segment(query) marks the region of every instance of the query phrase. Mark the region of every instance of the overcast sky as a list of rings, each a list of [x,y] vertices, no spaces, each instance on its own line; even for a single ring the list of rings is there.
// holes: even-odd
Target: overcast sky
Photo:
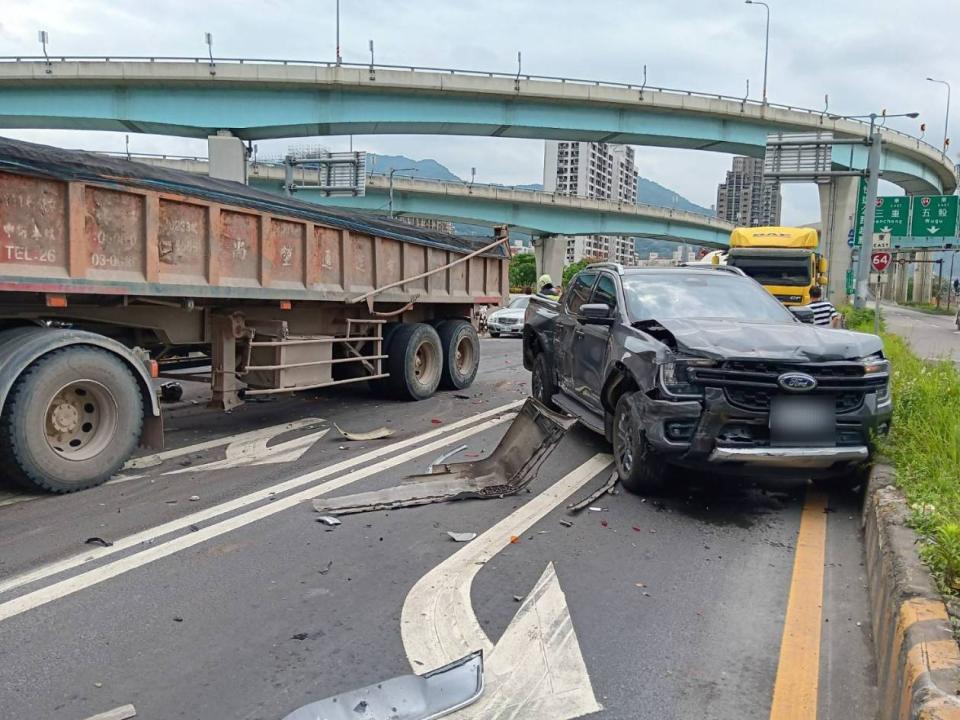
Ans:
[[[377,62],[515,72],[517,50],[522,50],[524,73],[639,83],[646,63],[649,85],[742,95],[749,79],[751,97],[760,97],[763,63],[764,8],[737,0],[341,0],[341,42],[344,61],[368,61],[368,39],[375,40]],[[938,145],[943,137],[945,87],[924,81],[928,75],[956,81],[960,94],[960,66],[953,39],[960,24],[960,0],[768,0],[772,10],[768,91],[769,101],[821,109],[828,93],[830,112],[848,113],[920,111],[919,120],[891,120],[889,125],[918,135],[921,121],[927,124],[926,139]],[[206,55],[203,32],[213,32],[216,56],[332,60],[335,46],[334,0],[4,0],[0,21],[0,55],[38,54],[37,29],[49,31],[51,54]],[[543,142],[505,139],[413,136],[355,136],[354,148],[438,160],[463,178],[476,166],[478,180],[511,184],[542,181]],[[723,154],[638,147],[638,172],[708,207],[731,159]],[[70,147],[123,150],[123,134],[55,131],[7,132],[13,136]],[[813,185],[791,185],[784,189],[784,223],[814,221],[820,214]],[[131,136],[131,151],[206,154],[204,141],[152,136]],[[334,150],[347,148],[347,138],[326,138],[323,143]],[[956,107],[952,135],[960,138],[960,109]],[[278,151],[288,140],[272,145]]]

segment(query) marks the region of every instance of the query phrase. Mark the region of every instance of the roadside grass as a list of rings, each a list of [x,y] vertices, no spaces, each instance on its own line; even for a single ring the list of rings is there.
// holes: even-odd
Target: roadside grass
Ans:
[[[889,436],[880,441],[880,454],[895,467],[897,483],[904,493],[912,510],[912,523],[924,541],[920,552],[934,572],[942,590],[955,594],[960,590],[960,370],[950,361],[925,361],[912,352],[906,341],[895,334],[883,332],[884,351],[892,366],[892,387],[894,414]],[[872,333],[873,311],[854,311],[847,316],[847,328]]]

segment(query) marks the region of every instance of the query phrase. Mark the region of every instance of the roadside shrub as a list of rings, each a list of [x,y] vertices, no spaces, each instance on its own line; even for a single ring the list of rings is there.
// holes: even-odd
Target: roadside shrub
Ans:
[[[926,553],[928,561],[933,569],[941,576],[945,585],[949,588],[955,590],[960,589],[960,523],[943,523],[937,530],[933,540]]]

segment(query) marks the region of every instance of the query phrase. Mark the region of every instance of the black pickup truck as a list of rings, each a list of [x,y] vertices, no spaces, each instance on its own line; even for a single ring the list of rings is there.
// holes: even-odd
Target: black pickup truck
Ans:
[[[523,333],[523,362],[532,373],[532,394],[543,403],[568,412],[610,441],[623,487],[635,492],[655,492],[667,483],[671,467],[686,467],[721,474],[743,475],[764,470],[826,483],[859,484],[869,463],[872,437],[887,432],[891,418],[890,369],[878,336],[804,324],[757,283],[733,267],[695,266],[664,269],[624,268],[611,262],[587,266],[572,280],[559,302],[535,295],[526,310]]]

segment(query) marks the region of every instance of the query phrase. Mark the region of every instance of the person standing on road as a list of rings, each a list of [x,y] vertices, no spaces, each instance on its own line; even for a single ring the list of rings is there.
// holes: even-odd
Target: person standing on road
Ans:
[[[822,289],[818,286],[813,286],[810,291],[810,295],[811,301],[808,306],[813,313],[814,317],[814,324],[820,326],[839,327],[840,315],[832,303],[827,300],[822,298]]]

